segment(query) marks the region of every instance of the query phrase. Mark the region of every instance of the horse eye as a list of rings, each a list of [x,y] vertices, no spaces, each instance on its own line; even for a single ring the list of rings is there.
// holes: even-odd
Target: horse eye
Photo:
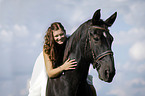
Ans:
[[[93,36],[95,34],[91,32],[90,31],[90,35]]]
[[[94,40],[97,41],[100,39],[97,37],[95,37]]]

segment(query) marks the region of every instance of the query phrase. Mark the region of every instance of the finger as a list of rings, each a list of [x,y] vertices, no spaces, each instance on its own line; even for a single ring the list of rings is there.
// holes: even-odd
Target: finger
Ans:
[[[74,59],[73,59],[68,62],[72,62],[76,60]]]
[[[73,65],[71,64],[77,64],[77,62],[73,62],[69,64]]]
[[[78,65],[76,63],[75,65],[71,65],[71,67],[74,67]]]
[[[67,60],[67,63],[70,59],[69,57]]]
[[[69,68],[69,70],[72,70],[77,68]]]

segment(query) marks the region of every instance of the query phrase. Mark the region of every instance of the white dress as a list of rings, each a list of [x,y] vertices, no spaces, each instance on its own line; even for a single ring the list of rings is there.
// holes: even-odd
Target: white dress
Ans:
[[[29,92],[28,96],[46,96],[45,93],[46,93],[46,89],[47,81],[48,77],[46,72],[44,60],[43,54],[43,50],[37,58],[33,69],[32,76],[30,80],[30,83]]]
[[[30,83],[29,92],[28,96],[47,96],[45,95],[46,93],[46,88],[48,76],[46,72],[44,60],[43,54],[43,50],[37,58],[33,69],[32,76],[30,80]],[[92,78],[94,78],[90,75],[88,75],[87,80],[88,84],[93,85]]]

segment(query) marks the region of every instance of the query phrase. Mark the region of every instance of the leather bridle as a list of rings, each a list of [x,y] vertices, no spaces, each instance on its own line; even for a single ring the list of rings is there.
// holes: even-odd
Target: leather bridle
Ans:
[[[99,66],[98,65],[96,66],[96,64],[100,64],[101,63],[98,63],[99,60],[104,57],[108,55],[113,55],[113,52],[110,50],[106,50],[106,51],[98,55],[95,59],[94,55],[93,58],[95,62],[94,64],[93,62],[93,67],[95,70],[95,67],[97,67],[97,70]],[[92,50],[92,54],[95,54],[93,52],[95,51]]]
[[[93,49],[91,49],[92,55],[93,56],[93,59],[95,63],[93,63],[93,67],[95,69],[95,67],[98,69],[99,66],[100,66],[98,62],[102,58],[108,55],[113,55],[113,52],[111,50],[106,50],[105,52],[103,52],[97,56],[95,56],[95,53]],[[99,30],[110,31],[109,30],[102,27],[99,27],[99,26],[93,26],[94,28],[99,29]],[[90,36],[89,36],[89,44],[90,44],[90,48],[91,48],[91,40],[90,40]],[[86,40],[86,43],[87,43],[87,40]],[[90,34],[89,34],[90,35]],[[97,64],[97,65],[96,65]]]

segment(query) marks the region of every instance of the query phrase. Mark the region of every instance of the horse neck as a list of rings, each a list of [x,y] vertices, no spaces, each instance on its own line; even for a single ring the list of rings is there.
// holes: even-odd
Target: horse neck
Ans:
[[[69,38],[68,38],[65,49],[64,54],[64,56],[63,61],[67,60],[70,55],[73,51],[75,51],[76,48],[80,42],[79,42],[81,38],[82,32],[79,30],[82,28],[77,29]]]
[[[88,61],[89,60],[85,58],[88,57],[85,55],[88,55],[84,52],[87,52],[85,48],[87,42],[85,42],[88,36],[87,37],[87,33],[85,30],[83,34],[81,30],[81,33],[76,33],[71,36],[67,42],[65,53],[66,54],[68,54],[67,58],[76,59],[78,65],[77,66],[76,70],[71,73],[70,72],[70,76],[72,74],[74,74],[78,76],[78,78],[83,79],[85,79],[88,73],[89,68],[90,64]],[[70,51],[68,51],[69,47],[70,47],[69,44],[73,44],[72,47],[74,48],[70,48]],[[76,38],[76,36],[80,37],[79,40],[76,40],[75,36]],[[73,42],[73,40],[77,41],[78,42]]]
[[[72,59],[76,59],[77,63],[77,66],[75,70],[65,71],[64,76],[59,77],[63,79],[65,78],[65,84],[67,81],[68,87],[68,93],[70,92],[72,96],[74,96],[73,94],[75,93],[77,88],[78,88],[79,84],[85,81],[87,77],[90,64],[85,57],[86,57],[84,52],[85,48],[85,44],[84,40],[86,40],[87,36],[87,35],[84,30],[83,30],[80,26],[76,32],[75,32],[68,38],[67,43],[65,48],[63,61],[65,62],[68,58]]]

